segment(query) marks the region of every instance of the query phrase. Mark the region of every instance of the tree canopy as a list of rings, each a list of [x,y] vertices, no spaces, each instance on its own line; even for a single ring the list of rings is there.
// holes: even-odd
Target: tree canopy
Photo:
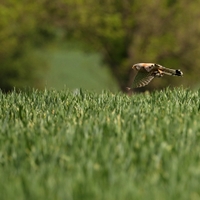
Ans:
[[[45,64],[37,59],[35,54],[33,50],[38,43],[41,43],[42,34],[39,31],[42,26],[41,21],[44,8],[42,4],[38,4],[38,2],[32,1],[24,1],[7,0],[1,3],[0,8],[0,44],[0,59],[1,63],[0,68],[1,71],[0,76],[0,88],[5,91],[10,91],[13,87],[20,88],[27,86],[41,87],[41,83],[42,79],[40,77],[39,71],[45,69]]]
[[[155,62],[167,67],[181,69],[184,74],[184,78],[168,78],[154,81],[147,87],[148,89],[161,88],[167,85],[173,86],[182,84],[186,86],[193,86],[199,84],[197,79],[200,62],[200,48],[198,44],[200,38],[199,11],[200,1],[194,1],[184,0],[180,1],[172,0],[156,1],[125,0],[121,1],[117,0],[63,0],[51,1],[45,0],[39,1],[18,1],[10,0],[0,6],[1,16],[0,26],[1,30],[0,35],[1,44],[0,49],[1,69],[8,66],[12,72],[12,65],[18,57],[22,57],[28,52],[30,52],[31,47],[37,45],[43,45],[57,35],[61,29],[62,33],[62,40],[72,38],[78,40],[83,41],[102,54],[105,62],[118,82],[121,89],[125,87],[128,82],[129,73],[132,65],[138,62]],[[32,66],[33,70],[34,63],[28,63],[25,62],[16,67],[23,66],[24,72]]]

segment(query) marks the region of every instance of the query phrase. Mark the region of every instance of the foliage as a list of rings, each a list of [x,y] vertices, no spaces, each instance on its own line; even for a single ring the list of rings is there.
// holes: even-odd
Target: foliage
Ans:
[[[34,1],[21,1],[9,0],[1,3],[0,8],[0,30],[1,28],[0,37],[1,44],[0,47],[0,58],[1,64],[0,68],[1,72],[0,79],[0,88],[6,91],[10,90],[14,87],[21,88],[28,85],[31,86],[36,86],[40,88],[42,86],[42,82],[41,75],[46,68],[45,64],[34,52],[34,48],[37,44],[36,42],[42,41],[42,34],[38,33],[39,26],[38,23],[38,19],[41,19],[41,5]]]
[[[113,74],[122,90],[127,84],[131,67],[133,63],[142,62],[156,62],[171,68],[180,68],[185,75],[183,79],[177,79],[168,77],[158,83],[159,79],[153,82],[146,89],[162,88],[168,85],[174,85],[182,84],[186,86],[193,86],[197,84],[200,61],[200,49],[198,44],[200,35],[199,16],[199,1],[187,1],[189,0],[178,1],[166,0],[162,1],[156,0],[153,2],[149,0],[144,1],[134,0],[125,0],[121,1],[115,0],[95,0],[59,0],[55,1],[39,0],[34,1],[28,0],[14,1],[16,0],[9,0],[1,2],[0,9],[0,26],[1,30],[0,35],[1,47],[0,45],[1,76],[0,87],[3,88],[7,86],[12,87],[17,81],[17,85],[24,85],[24,81],[20,82],[21,77],[26,78],[26,81],[32,81],[33,85],[37,82],[32,76],[35,73],[29,73],[25,76],[20,75],[7,79],[7,74],[21,74],[21,71],[37,71],[38,68],[43,68],[43,64],[38,64],[27,62],[26,54],[31,55],[32,50],[44,46],[50,42],[59,40],[62,42],[71,38],[80,40],[85,42],[91,46],[96,50],[102,53],[105,62]],[[37,60],[33,55],[32,60]],[[14,67],[16,62],[19,63]]]
[[[39,89],[43,88],[43,80],[44,76],[41,74],[46,71],[47,67],[45,60],[38,55],[33,51],[30,50],[30,49],[26,51],[30,51],[28,53],[24,53],[20,55],[13,59],[9,57],[4,60],[1,65],[0,70],[1,68],[0,81],[0,88],[5,92],[11,91],[14,87],[19,89],[23,89],[27,87],[27,86],[31,87],[35,87]]]
[[[187,0],[181,1],[176,1],[166,0],[162,1],[156,0],[153,2],[149,0],[145,1],[134,1],[130,0],[120,1],[115,0],[103,1],[96,1],[88,0],[84,1],[78,0],[63,0],[61,8],[57,14],[57,23],[66,28],[67,35],[72,35],[85,41],[92,45],[97,49],[101,51],[104,56],[104,59],[115,76],[122,89],[127,85],[127,80],[130,69],[133,63],[142,62],[155,62],[171,68],[181,68],[185,75],[184,79],[174,79],[168,78],[161,83],[155,82],[147,87],[148,89],[157,88],[161,88],[167,85],[183,84],[189,86],[197,84],[198,74],[200,62],[199,56],[200,50],[198,43],[199,41],[200,26],[198,25],[199,15],[199,1],[192,2]]]
[[[20,199],[121,199],[199,199],[200,195],[199,189],[200,167],[200,128],[199,119],[200,91],[194,91],[177,88],[172,90],[168,89],[158,92],[129,96],[121,94],[114,94],[105,91],[100,94],[79,90],[72,91],[64,90],[60,91],[50,90],[41,91],[29,90],[20,93],[14,92],[6,94],[0,94],[1,105],[0,110],[0,185],[1,199],[12,199],[16,197]]]
[[[105,88],[113,92],[119,89],[117,84],[115,80],[109,72],[107,67],[102,65],[102,61],[101,57],[98,53],[90,52],[85,53],[79,49],[68,42],[67,41],[66,46],[61,49],[61,47],[55,47],[51,49],[39,51],[48,62],[49,67],[48,69],[48,73],[46,73],[45,83],[45,87],[48,88],[62,89],[66,87],[69,89],[75,89],[80,88],[85,89],[92,90],[96,92],[100,92]],[[71,47],[69,51],[69,46]]]

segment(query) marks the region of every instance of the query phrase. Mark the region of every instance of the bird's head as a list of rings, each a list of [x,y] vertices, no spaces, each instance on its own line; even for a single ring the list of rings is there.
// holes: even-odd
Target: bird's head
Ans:
[[[153,63],[136,63],[138,64],[134,64],[132,67],[132,69],[135,69],[139,71],[139,70],[144,69],[147,71],[149,71],[156,65]]]

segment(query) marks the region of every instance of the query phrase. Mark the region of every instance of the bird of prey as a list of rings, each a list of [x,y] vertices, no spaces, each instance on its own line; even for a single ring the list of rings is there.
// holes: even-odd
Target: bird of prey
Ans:
[[[132,87],[127,87],[128,91],[129,90],[136,88],[143,87],[147,85],[156,77],[163,77],[164,75],[183,76],[183,72],[179,69],[172,69],[164,67],[161,65],[153,63],[137,63],[132,66],[132,68],[130,80],[130,84],[133,84]]]

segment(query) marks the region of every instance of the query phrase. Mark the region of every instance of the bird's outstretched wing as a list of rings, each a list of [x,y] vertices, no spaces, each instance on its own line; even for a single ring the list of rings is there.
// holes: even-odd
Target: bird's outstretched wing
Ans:
[[[134,65],[133,65],[130,77],[129,87],[126,88],[128,89],[142,87],[146,86],[147,85],[156,77],[161,77],[164,75],[182,76],[183,74],[180,70],[170,69],[171,68],[166,68],[158,64],[152,63],[138,63]]]
[[[150,73],[144,77],[139,79],[138,77],[138,80],[134,81],[133,88],[137,88],[146,86],[147,85],[153,80],[155,76]],[[138,73],[141,74],[143,73]]]
[[[159,67],[157,66],[156,66],[152,63],[144,64],[146,63],[139,63],[135,65],[133,65],[130,75],[129,84],[130,85],[126,88],[129,89],[134,88],[143,87],[151,82],[155,76],[152,72],[153,72],[153,69],[157,69]]]

